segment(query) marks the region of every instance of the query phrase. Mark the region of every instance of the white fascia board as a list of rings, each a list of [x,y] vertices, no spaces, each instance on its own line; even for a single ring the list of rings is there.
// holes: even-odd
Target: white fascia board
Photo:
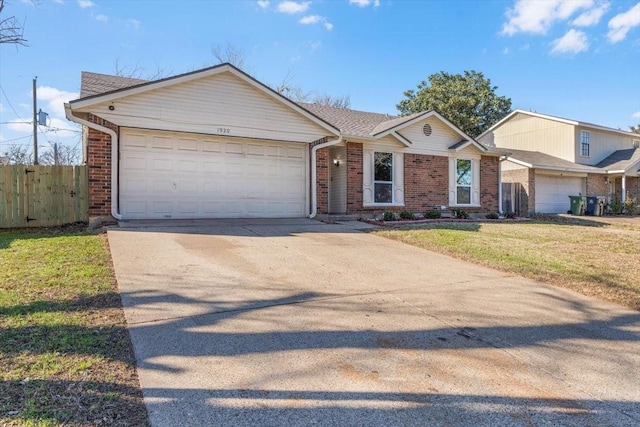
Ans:
[[[507,156],[506,155],[506,160],[519,165],[522,166],[529,168],[533,168],[533,165],[529,163]]]
[[[412,145],[412,142],[410,141],[401,134],[398,132],[392,132],[391,135],[397,139],[402,143],[408,147]]]

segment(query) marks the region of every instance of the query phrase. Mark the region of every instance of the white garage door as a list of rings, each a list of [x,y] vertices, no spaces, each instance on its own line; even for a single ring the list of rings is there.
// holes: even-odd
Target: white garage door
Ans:
[[[301,217],[306,214],[306,145],[299,144],[235,139],[182,133],[131,130],[126,129],[121,132],[120,211],[124,218],[240,218]]]
[[[549,176],[536,174],[535,181],[535,211],[541,213],[566,213],[570,208],[570,201],[569,196],[578,196],[580,193],[585,194],[584,183],[586,179],[577,177],[565,177]]]

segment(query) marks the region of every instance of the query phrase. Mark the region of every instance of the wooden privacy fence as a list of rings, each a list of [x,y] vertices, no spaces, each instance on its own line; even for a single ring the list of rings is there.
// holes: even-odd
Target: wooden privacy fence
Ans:
[[[12,165],[8,166],[0,166],[0,228],[31,227],[53,226],[88,220],[88,182],[86,165],[80,166],[53,166]]]

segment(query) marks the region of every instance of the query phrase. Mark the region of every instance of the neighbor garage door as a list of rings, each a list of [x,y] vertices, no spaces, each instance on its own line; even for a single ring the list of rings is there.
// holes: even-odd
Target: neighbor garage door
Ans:
[[[306,215],[306,145],[299,144],[236,139],[191,134],[125,129],[121,131],[120,210],[124,218],[241,218],[300,217]]]
[[[576,177],[569,177],[551,176],[536,174],[535,181],[535,211],[541,213],[566,213],[570,208],[570,201],[569,196],[577,195],[581,193],[584,194],[584,178]]]

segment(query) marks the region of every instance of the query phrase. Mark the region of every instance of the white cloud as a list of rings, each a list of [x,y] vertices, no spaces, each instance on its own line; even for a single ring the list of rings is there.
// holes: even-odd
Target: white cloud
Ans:
[[[632,28],[640,25],[640,2],[626,12],[615,16],[609,21],[608,25],[609,31],[607,35],[608,40],[612,43],[616,43],[625,39],[628,33]]]
[[[64,103],[79,97],[78,92],[70,92],[62,91],[52,87],[42,86],[37,89],[37,96],[38,100],[45,101],[47,105],[40,107],[52,117],[63,118],[65,117],[64,110]]]
[[[107,22],[109,17],[103,14],[99,14],[95,16],[95,18],[96,20],[102,22]]]
[[[362,8],[366,7],[372,4],[374,8],[379,6],[381,1],[377,0],[349,0],[349,4],[354,4]]]
[[[588,50],[589,44],[585,33],[571,28],[564,36],[552,42],[553,47],[550,54],[579,53]]]
[[[302,2],[298,2],[287,0],[280,2],[277,7],[277,11],[282,13],[291,14],[295,14],[302,13],[308,10],[311,3],[310,1]]]
[[[90,0],[78,0],[78,4],[80,8],[89,8],[95,6],[95,4]]]
[[[509,47],[505,47],[503,50],[503,54],[507,55],[510,54],[511,51],[510,51]]]
[[[325,17],[318,15],[309,15],[302,17],[299,21],[299,23],[306,25],[322,23],[325,27],[328,30],[332,30],[333,26],[334,25],[327,21],[326,17]]]
[[[7,124],[6,127],[11,130],[15,132],[24,133],[32,133],[33,131],[33,127],[32,122],[24,122],[14,121]]]
[[[258,0],[257,3],[260,8],[264,9],[268,8],[268,7],[270,3],[268,0]]]
[[[633,118],[640,119],[640,111],[638,111],[633,114],[632,115]]]
[[[133,28],[138,28],[141,26],[141,22],[138,20],[133,18],[127,20],[127,25]]]
[[[520,32],[536,34],[545,34],[556,21],[564,21],[580,10],[593,8],[594,0],[516,0],[514,7],[507,10],[505,14],[508,20],[503,26],[501,34],[510,36]]]
[[[607,12],[610,7],[610,2],[605,2],[597,6],[580,14],[577,18],[572,21],[572,25],[584,27],[592,26],[598,24],[603,15]]]

